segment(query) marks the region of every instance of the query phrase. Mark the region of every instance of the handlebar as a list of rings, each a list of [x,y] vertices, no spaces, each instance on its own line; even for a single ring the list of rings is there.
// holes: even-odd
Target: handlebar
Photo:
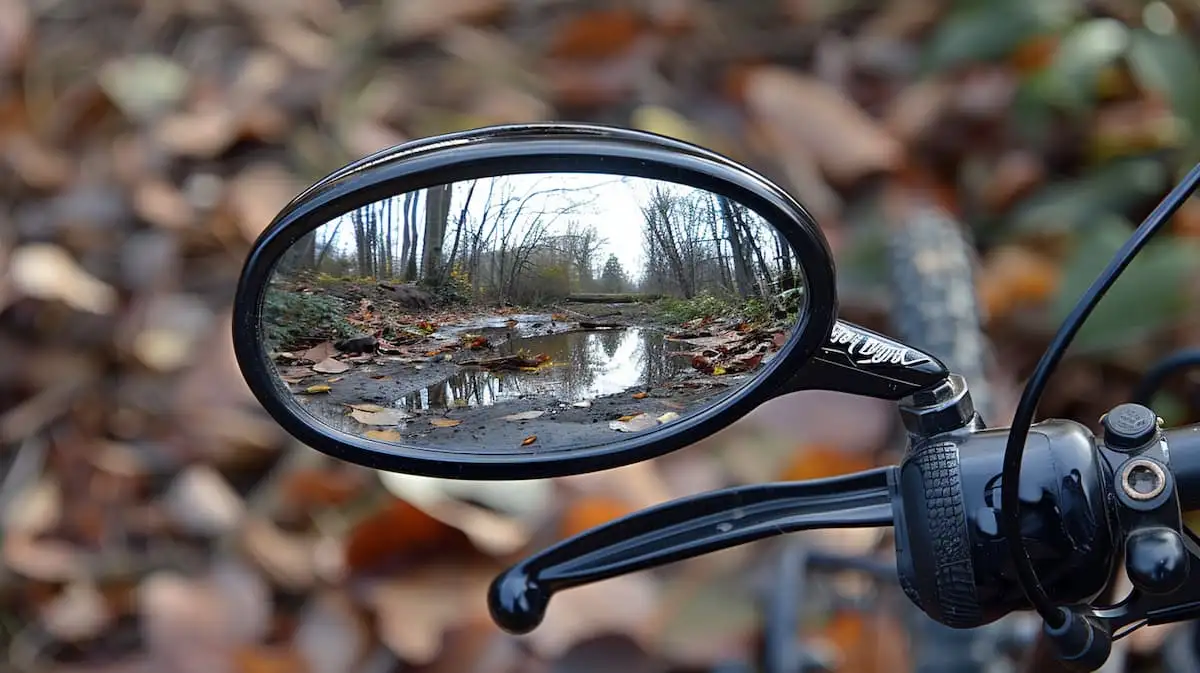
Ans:
[[[894,526],[898,580],[906,596],[933,619],[957,629],[981,626],[1029,605],[1014,571],[999,523],[1002,463],[1008,429],[982,429],[978,422],[920,440],[916,437],[901,464],[828,479],[735,487],[669,502],[602,525],[531,556],[498,577],[491,586],[488,603],[494,620],[509,632],[526,633],[539,624],[555,591],[670,563],[768,537],[813,528]],[[1092,608],[1068,617],[1055,635],[1087,671],[1108,655],[1109,636],[1096,651],[1096,633],[1123,635],[1126,627],[1187,619],[1200,611],[1200,543],[1183,525],[1181,511],[1200,508],[1200,425],[1162,431],[1152,411],[1137,405],[1122,405],[1108,413],[1102,438],[1074,420],[1045,420],[1029,428],[1019,488],[1022,537],[1043,585],[1055,604],[1081,606],[1096,600],[1105,588],[1122,550],[1134,591],[1117,604]]]

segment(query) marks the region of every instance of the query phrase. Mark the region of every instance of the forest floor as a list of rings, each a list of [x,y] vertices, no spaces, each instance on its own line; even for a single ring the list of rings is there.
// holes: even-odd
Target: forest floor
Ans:
[[[536,307],[469,305],[413,307],[411,293],[398,295],[394,285],[338,281],[317,284],[277,286],[271,300],[292,307],[318,302],[318,310],[289,311],[280,319],[289,337],[274,354],[278,374],[313,414],[345,431],[379,439],[452,449],[470,445],[497,451],[611,441],[615,432],[643,432],[702,410],[746,382],[784,344],[784,331],[748,324],[730,316],[709,316],[676,323],[650,302],[601,303],[563,301]]]

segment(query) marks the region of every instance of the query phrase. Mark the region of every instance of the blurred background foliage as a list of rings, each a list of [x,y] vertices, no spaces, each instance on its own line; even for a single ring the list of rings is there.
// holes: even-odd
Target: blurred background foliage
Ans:
[[[286,437],[259,409],[240,379],[229,344],[231,300],[243,255],[277,210],[307,184],[352,159],[408,139],[488,124],[554,119],[585,120],[638,127],[698,142],[745,162],[784,183],[816,216],[837,255],[844,317],[885,331],[889,293],[882,240],[898,219],[880,193],[921,192],[959,220],[978,250],[978,291],[995,349],[995,376],[1009,404],[1058,322],[1130,230],[1200,155],[1200,8],[1186,0],[628,0],[0,0],[0,525],[0,656],[13,671],[460,672],[700,671],[749,653],[760,627],[753,597],[764,581],[761,544],[562,594],[541,630],[526,638],[505,637],[487,620],[483,590],[493,573],[525,551],[661,500],[737,483],[815,477],[868,467],[899,447],[889,406],[832,394],[805,393],[774,401],[720,435],[649,465],[504,489],[387,477],[325,459]],[[1199,342],[1200,203],[1192,199],[1102,303],[1047,393],[1040,412],[1094,423],[1156,355]],[[893,617],[814,610],[801,635],[837,646],[844,671],[903,671],[905,640]],[[1160,410],[1171,423],[1197,420],[1194,387],[1178,380],[1160,398]],[[880,542],[877,532],[810,535],[815,544],[865,550]]]

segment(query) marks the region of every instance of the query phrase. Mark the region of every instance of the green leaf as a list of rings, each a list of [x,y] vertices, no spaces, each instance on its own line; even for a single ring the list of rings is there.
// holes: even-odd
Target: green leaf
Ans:
[[[1183,36],[1177,33],[1162,35],[1141,29],[1133,31],[1128,56],[1130,67],[1140,84],[1148,89],[1162,93],[1168,98],[1176,115],[1188,124],[1190,133],[1194,138],[1200,131],[1200,74],[1200,56],[1195,47]]]
[[[1067,0],[987,0],[974,2],[960,2],[938,25],[923,54],[924,68],[928,74],[970,63],[998,60],[1010,54],[1019,45],[1038,34],[1056,29],[1067,21],[1075,10],[1074,3]]]
[[[1124,54],[1130,42],[1129,28],[1115,19],[1101,18],[1084,22],[1073,28],[1062,38],[1053,61],[1045,72],[1043,81],[1039,82],[1039,91],[1047,95],[1047,100],[1069,110],[1079,112],[1090,108],[1095,102],[1098,77],[1103,68]]]
[[[1058,233],[1078,230],[1099,217],[1114,213],[1123,213],[1147,199],[1164,191],[1168,186],[1169,172],[1158,160],[1143,157],[1109,162],[1077,179],[1047,185],[1017,205],[1010,220],[1009,233],[1016,234],[1041,233]]]
[[[1186,286],[1188,277],[1200,269],[1200,251],[1195,244],[1177,239],[1167,238],[1150,242],[1125,270],[1098,304],[1073,341],[1072,349],[1077,352],[1096,352],[1113,350],[1130,345],[1159,331],[1178,319],[1187,308]],[[1109,217],[1095,222],[1079,242],[1065,269],[1051,312],[1056,323],[1064,319],[1131,234],[1133,229],[1120,217]]]

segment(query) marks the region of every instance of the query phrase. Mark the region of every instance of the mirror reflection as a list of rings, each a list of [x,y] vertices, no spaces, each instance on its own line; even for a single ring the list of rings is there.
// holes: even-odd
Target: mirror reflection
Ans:
[[[278,376],[310,414],[343,431],[380,440],[454,451],[497,453],[543,451],[608,443],[660,428],[709,407],[757,376],[786,343],[806,305],[803,271],[785,238],[755,212],[723,196],[684,185],[629,176],[561,173],[499,176],[436,186],[374,203],[329,222],[300,239],[277,263],[263,304],[263,335]]]

